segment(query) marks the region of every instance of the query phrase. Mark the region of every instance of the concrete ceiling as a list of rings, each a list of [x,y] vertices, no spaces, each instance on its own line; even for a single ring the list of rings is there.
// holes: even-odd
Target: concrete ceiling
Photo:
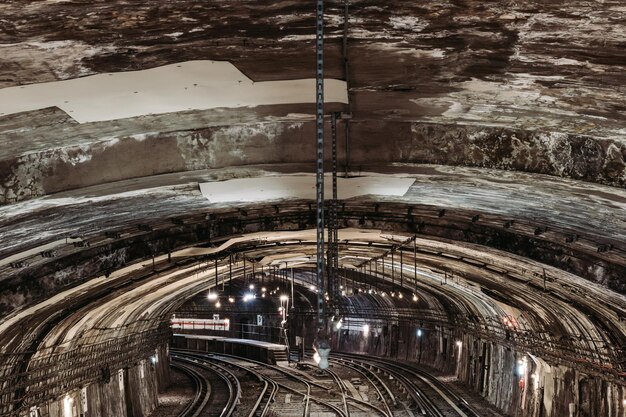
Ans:
[[[418,240],[415,258],[423,275],[406,290],[421,293],[424,308],[463,316],[498,317],[515,310],[524,313],[528,328],[557,340],[563,336],[578,338],[580,351],[601,352],[589,369],[598,369],[623,353],[626,337],[626,66],[626,9],[620,1],[514,2],[437,1],[426,3],[351,0],[347,55],[349,103],[329,103],[326,110],[350,112],[348,159],[344,139],[345,120],[340,121],[339,169],[351,176],[401,178],[412,184],[403,195],[368,194],[344,199],[340,205],[340,226],[376,230]],[[199,183],[248,178],[270,182],[273,176],[312,172],[314,152],[313,105],[305,102],[209,108],[82,123],[57,107],[0,115],[0,272],[0,335],[4,352],[43,348],[86,337],[93,327],[127,334],[157,325],[184,299],[208,288],[197,259],[187,258],[169,263],[168,252],[241,238],[229,253],[236,256],[239,275],[243,258],[303,256],[312,252],[311,242],[278,238],[282,245],[269,246],[246,235],[313,228],[311,201],[297,196],[257,202],[211,201],[201,194]],[[194,60],[227,60],[254,82],[309,79],[314,76],[313,5],[297,1],[180,2],[9,1],[0,6],[0,88],[66,80],[97,74],[142,70]],[[326,77],[345,80],[342,54],[343,10],[340,3],[328,2]],[[399,243],[363,247],[347,238],[339,252],[342,257],[357,252],[362,259],[382,256]],[[456,283],[445,288],[436,285],[444,271],[457,277]],[[376,275],[376,285],[387,289],[391,264],[387,255],[385,277]],[[532,350],[532,345],[520,336],[520,347]],[[624,365],[612,362],[617,376]]]

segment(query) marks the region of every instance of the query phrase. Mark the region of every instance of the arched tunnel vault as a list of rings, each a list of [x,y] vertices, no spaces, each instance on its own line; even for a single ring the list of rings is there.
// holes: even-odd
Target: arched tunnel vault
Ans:
[[[461,340],[475,339],[536,357],[548,365],[561,366],[623,386],[626,306],[618,278],[624,269],[622,232],[610,228],[623,192],[594,185],[586,206],[584,198],[578,202],[578,211],[565,210],[557,192],[551,197],[540,191],[555,180],[541,176],[515,190],[507,182],[506,198],[497,199],[498,181],[485,177],[474,179],[487,187],[476,197],[459,192],[475,186],[466,176],[457,182],[448,174],[437,178],[451,187],[435,194],[428,192],[433,175],[419,176],[408,192],[402,197],[362,196],[340,202],[340,277],[348,292],[342,299],[341,315],[408,323]],[[218,282],[243,279],[245,258],[249,275],[252,265],[295,268],[295,282],[304,293],[310,284],[314,255],[314,208],[309,201],[276,201],[263,204],[214,205],[188,186],[179,185],[145,192],[105,195],[77,201],[67,197],[43,201],[38,209],[29,202],[10,207],[2,233],[16,237],[28,233],[30,219],[46,219],[50,239],[24,241],[4,253],[13,260],[3,265],[3,319],[0,325],[3,350],[3,397],[20,398],[19,407],[62,396],[68,389],[101,380],[104,375],[149,356],[167,340],[170,314],[193,296],[215,286],[215,263],[217,259]],[[506,210],[513,198],[523,199],[539,216]],[[57,243],[52,257],[43,256],[37,247],[70,235],[68,243]],[[583,184],[560,180],[558,186],[568,191]],[[46,382],[33,388],[32,374]],[[597,226],[593,229],[581,228],[580,219]],[[69,375],[62,386],[53,375]],[[404,301],[390,299],[402,291]],[[599,245],[610,245],[610,250],[598,251]],[[606,285],[616,286],[616,292],[607,292]],[[65,211],[63,218],[56,215],[61,206]],[[29,289],[46,289],[46,295]]]
[[[532,417],[574,417],[621,417],[626,411],[626,190],[624,8],[620,1],[434,1],[423,3],[392,0],[326,1],[325,73],[330,85],[348,87],[324,112],[339,112],[338,164],[346,189],[373,180],[411,182],[405,193],[357,192],[339,203],[341,310],[347,326],[335,336],[334,347],[410,360],[452,375],[507,414]],[[0,106],[0,417],[23,417],[30,405],[55,404],[68,393],[101,399],[101,416],[144,417],[156,402],[154,381],[166,380],[170,314],[202,299],[213,285],[240,290],[252,265],[293,272],[301,317],[310,317],[315,294],[311,290],[315,203],[306,197],[212,200],[202,193],[202,184],[222,183],[230,189],[246,178],[265,185],[285,176],[312,176],[315,127],[310,98],[284,97],[279,101],[236,100],[239,87],[311,79],[314,67],[314,10],[308,2],[254,0],[149,2],[112,0],[104,2],[10,0],[0,5],[0,97],[13,92],[16,101]],[[236,69],[222,98],[210,97],[213,108],[196,106],[185,91],[200,91],[210,74],[125,91],[125,104],[138,112],[107,118],[97,93],[86,100],[94,119],[73,118],[74,99],[62,96],[58,106],[34,110],[42,101],[24,94],[62,80],[71,86],[93,76],[117,81],[132,71],[182,67],[193,61],[206,68],[216,62]],[[139,370],[148,372],[143,389],[152,393],[143,409],[129,414],[116,384],[139,379]],[[514,368],[520,359],[530,367],[525,390]],[[159,87],[173,87],[181,101],[166,114],[169,96]],[[131,104],[159,104],[156,115]],[[30,110],[14,113],[26,98],[34,100]],[[371,337],[365,338],[359,326],[370,323]]]

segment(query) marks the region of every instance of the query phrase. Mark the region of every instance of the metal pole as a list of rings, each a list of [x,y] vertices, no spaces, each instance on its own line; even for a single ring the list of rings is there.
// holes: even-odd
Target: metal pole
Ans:
[[[317,230],[317,254],[316,275],[319,287],[317,312],[318,330],[322,330],[325,326],[324,295],[325,291],[324,278],[324,168],[324,67],[324,56],[323,52],[324,46],[324,0],[317,0],[316,17],[316,137],[317,141],[316,176]]]

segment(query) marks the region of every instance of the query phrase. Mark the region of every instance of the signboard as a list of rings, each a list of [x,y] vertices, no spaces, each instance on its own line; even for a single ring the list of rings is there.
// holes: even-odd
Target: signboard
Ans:
[[[223,319],[219,319],[219,314],[215,314],[212,319],[181,318],[177,317],[171,320],[171,325],[172,329],[193,330],[205,330],[230,331],[230,320],[227,318]]]
[[[263,316],[261,315],[257,315],[257,324],[258,326],[262,326],[263,324]]]

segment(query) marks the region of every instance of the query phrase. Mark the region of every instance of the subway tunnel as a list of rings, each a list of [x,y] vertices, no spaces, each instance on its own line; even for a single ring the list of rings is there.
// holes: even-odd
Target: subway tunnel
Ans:
[[[223,415],[218,396],[222,384],[239,395],[227,400],[233,415],[626,417],[626,9],[620,1],[438,1],[422,4],[394,0],[325,1],[325,217],[336,223],[336,263],[325,270],[329,285],[321,285],[316,270],[315,2],[291,1],[84,1],[3,2],[0,12],[0,417],[145,417],[183,414],[167,402],[172,390],[185,390],[183,409],[203,383],[206,396],[186,415]],[[332,360],[329,371],[318,371],[313,358],[319,298],[332,307],[325,311]],[[330,200],[333,165],[337,176],[337,203]],[[204,376],[190,368],[207,366]],[[260,395],[254,380],[266,383]],[[245,366],[244,357],[262,362]]]

